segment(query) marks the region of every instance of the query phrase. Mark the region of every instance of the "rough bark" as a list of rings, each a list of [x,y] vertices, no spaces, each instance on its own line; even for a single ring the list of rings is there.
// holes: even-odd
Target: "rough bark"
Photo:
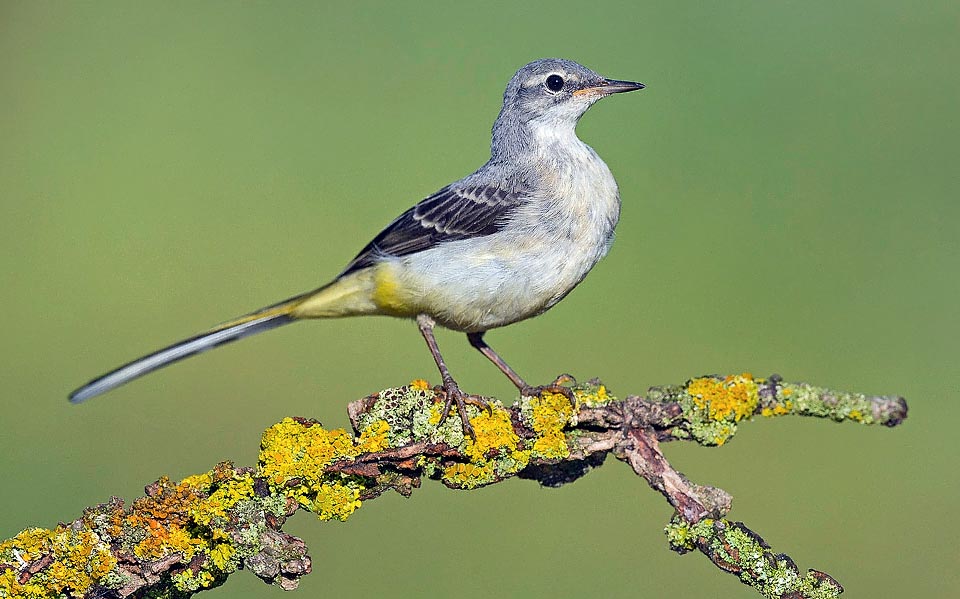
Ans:
[[[786,383],[776,375],[763,379],[745,375],[696,377],[681,385],[651,388],[645,396],[613,397],[599,381],[571,385],[577,397],[576,407],[560,392],[522,398],[508,409],[494,400],[489,411],[468,408],[475,439],[465,435],[456,413],[441,422],[439,389],[430,389],[423,381],[373,394],[348,405],[353,431],[327,430],[311,419],[287,418],[264,431],[258,467],[244,468],[225,463],[176,483],[163,477],[146,488],[146,495],[127,505],[120,498],[86,509],[80,518],[51,530],[30,528],[0,544],[0,597],[82,596],[91,598],[184,597],[220,585],[237,569],[247,569],[265,581],[290,591],[312,567],[304,542],[281,531],[286,519],[301,509],[314,512],[321,520],[345,519],[363,503],[391,489],[408,496],[426,476],[456,489],[472,489],[516,476],[556,487],[574,481],[612,455],[625,462],[674,508],[674,516],[665,528],[671,548],[681,553],[698,550],[722,570],[732,574],[767,598],[835,598],[844,590],[834,578],[813,569],[802,573],[788,556],[776,552],[743,523],[726,519],[732,497],[721,489],[694,483],[673,468],[660,450],[660,443],[679,440],[717,446],[729,440],[742,422],[757,417],[800,415],[895,427],[907,417],[904,398],[843,393],[799,383]]]

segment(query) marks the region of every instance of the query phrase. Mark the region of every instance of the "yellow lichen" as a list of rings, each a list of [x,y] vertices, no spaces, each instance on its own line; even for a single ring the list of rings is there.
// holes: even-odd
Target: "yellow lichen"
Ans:
[[[205,473],[188,476],[181,480],[181,484],[187,485],[202,491],[207,491],[210,487],[213,481],[211,472],[205,472]]]
[[[474,463],[453,463],[445,467],[442,475],[443,479],[461,488],[472,488],[486,484],[494,480],[496,475],[494,462],[482,462],[478,464]]]
[[[389,425],[384,421],[374,422],[367,430],[367,436],[361,435],[360,444],[355,444],[352,436],[342,429],[328,431],[315,422],[287,418],[264,431],[260,455],[260,476],[264,476],[273,486],[294,499],[302,506],[315,512],[321,520],[335,519],[344,520],[360,506],[359,494],[363,487],[360,482],[337,474],[326,474],[325,467],[338,460],[350,459],[365,451],[376,451],[386,447]]]
[[[50,561],[21,584],[19,576],[10,577],[0,572],[0,599],[8,597],[81,597],[96,583],[114,589],[125,580],[111,551],[119,549],[147,561],[177,556],[182,564],[197,558],[204,558],[173,581],[179,590],[192,591],[215,583],[220,572],[227,573],[235,570],[239,563],[234,539],[226,528],[234,517],[229,511],[239,503],[255,496],[253,489],[254,476],[249,472],[235,469],[226,462],[205,473],[187,477],[177,484],[164,477],[148,487],[146,496],[136,499],[126,510],[119,500],[87,510],[77,522],[51,530],[28,529],[12,539],[0,542],[0,564],[25,564],[42,559]]]
[[[734,432],[731,428],[727,426],[722,426],[716,433],[715,441],[717,446],[721,446],[732,436]]]
[[[63,524],[53,530],[34,528],[24,530],[15,537],[0,544],[0,560],[14,562],[32,562],[50,554],[53,562],[22,584],[15,569],[5,570],[0,577],[0,597],[22,597],[83,596],[90,587],[112,571],[117,563],[109,548],[96,533],[89,530],[75,531]]]
[[[607,391],[605,386],[601,384],[597,389],[596,395],[598,401],[603,402],[607,400],[608,396]]]
[[[358,454],[352,438],[343,428],[328,431],[315,422],[300,422],[292,418],[286,418],[265,431],[262,438],[260,456],[260,474],[268,479],[273,485],[282,485],[291,479],[301,477],[314,480],[318,479],[326,466],[336,459],[353,457]]]
[[[227,511],[242,499],[253,497],[253,478],[251,474],[245,473],[222,483],[210,495],[196,503],[189,512],[194,522],[204,526],[210,526],[213,519],[226,517]]]
[[[582,385],[573,388],[576,398],[578,402],[578,406],[584,404],[591,407],[600,406],[616,399],[608,390],[603,384],[596,384],[592,381]]]
[[[336,484],[321,484],[317,490],[316,497],[311,503],[310,507],[316,514],[319,519],[324,520],[336,519],[342,521],[346,520],[353,512],[361,506],[359,489],[347,485],[334,483]]]
[[[440,422],[443,415],[443,408],[442,404],[432,404],[430,407],[428,423],[434,426],[438,426]]]
[[[414,389],[422,391],[427,391],[429,388],[429,384],[426,380],[422,379],[415,379],[410,382],[409,386]]]
[[[495,482],[526,467],[530,460],[531,455],[529,449],[525,449],[514,428],[510,413],[497,403],[493,403],[490,411],[483,411],[469,420],[476,437],[464,439],[463,452],[470,462],[466,463],[455,462],[444,465],[441,477],[448,485],[458,488],[473,488]]]
[[[196,552],[206,544],[202,540],[194,537],[185,529],[178,525],[172,524],[165,526],[155,520],[149,520],[148,525],[148,535],[133,548],[134,554],[143,559],[157,559],[175,552],[180,553],[185,560],[190,560]]]
[[[752,415],[759,402],[759,396],[757,384],[749,373],[738,375],[731,375],[722,380],[711,377],[704,377],[691,380],[688,384],[686,390],[696,407],[706,412],[709,418],[718,421],[731,420],[735,422]]]
[[[31,528],[21,531],[17,536],[0,543],[0,555],[17,550],[21,560],[26,562],[33,561],[40,558],[47,550],[53,534],[50,530],[39,528]]]
[[[363,453],[381,451],[389,446],[388,434],[390,430],[390,425],[384,420],[376,420],[361,432],[357,445],[356,452]]]
[[[46,585],[34,582],[37,578],[31,578],[27,583],[21,583],[19,579],[19,573],[14,567],[0,572],[0,597],[6,598],[29,599],[48,599],[51,595],[46,586]]]
[[[207,588],[211,586],[215,580],[215,578],[212,573],[206,570],[202,570],[196,573],[192,569],[188,569],[176,573],[171,576],[171,580],[175,589],[184,592],[192,593],[192,592],[202,588]]]
[[[465,452],[472,461],[477,462],[483,460],[488,453],[495,450],[515,450],[520,440],[514,430],[508,412],[498,407],[489,412],[483,412],[469,420],[475,432],[476,439],[468,439]]]
[[[224,571],[228,563],[235,553],[234,547],[227,543],[220,543],[212,548],[209,552],[209,556],[212,562],[217,569]]]
[[[761,413],[762,416],[767,417],[779,416],[789,414],[792,408],[792,402],[788,400],[783,404],[777,403],[771,406],[762,408]]]
[[[562,394],[558,393],[544,392],[538,397],[531,399],[532,419],[531,425],[536,434],[532,449],[534,454],[548,458],[565,458],[569,456],[569,450],[563,430],[568,424],[574,412],[568,398]]]

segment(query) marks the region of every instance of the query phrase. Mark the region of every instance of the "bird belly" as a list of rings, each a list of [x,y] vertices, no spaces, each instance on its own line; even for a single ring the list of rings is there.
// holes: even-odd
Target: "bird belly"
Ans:
[[[605,247],[562,247],[540,239],[532,239],[497,233],[485,237],[449,242],[414,255],[388,259],[378,265],[378,284],[375,299],[384,311],[398,316],[411,316],[421,313],[428,314],[444,327],[463,332],[476,332],[507,325],[542,313],[561,299],[579,283],[605,252]]]

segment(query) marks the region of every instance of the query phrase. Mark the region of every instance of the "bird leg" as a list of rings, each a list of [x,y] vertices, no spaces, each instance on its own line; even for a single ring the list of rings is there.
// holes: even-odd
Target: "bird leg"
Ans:
[[[416,320],[421,333],[424,338],[440,372],[445,396],[445,402],[442,414],[440,419],[440,423],[444,422],[452,406],[456,404],[458,413],[462,421],[463,432],[475,440],[476,436],[472,426],[469,421],[465,406],[469,404],[489,411],[493,410],[488,402],[479,396],[467,394],[461,391],[458,385],[451,375],[440,353],[433,331],[436,321],[424,314],[419,314]]]
[[[573,379],[568,375],[561,375],[551,384],[539,386],[532,386],[525,382],[483,339],[484,332],[467,333],[468,340],[472,346],[478,350],[503,372],[519,390],[522,396],[529,397],[539,396],[544,391],[564,395],[570,402],[574,409],[576,409],[576,398],[574,392],[569,387],[561,385],[561,382]]]

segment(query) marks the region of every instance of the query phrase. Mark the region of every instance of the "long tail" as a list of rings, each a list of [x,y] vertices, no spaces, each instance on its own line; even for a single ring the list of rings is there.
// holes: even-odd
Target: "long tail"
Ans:
[[[184,340],[128,363],[87,383],[70,394],[68,399],[73,403],[79,403],[124,384],[134,379],[188,357],[238,339],[282,326],[296,320],[292,313],[303,300],[312,294],[308,293],[284,301],[230,321],[199,335]]]

